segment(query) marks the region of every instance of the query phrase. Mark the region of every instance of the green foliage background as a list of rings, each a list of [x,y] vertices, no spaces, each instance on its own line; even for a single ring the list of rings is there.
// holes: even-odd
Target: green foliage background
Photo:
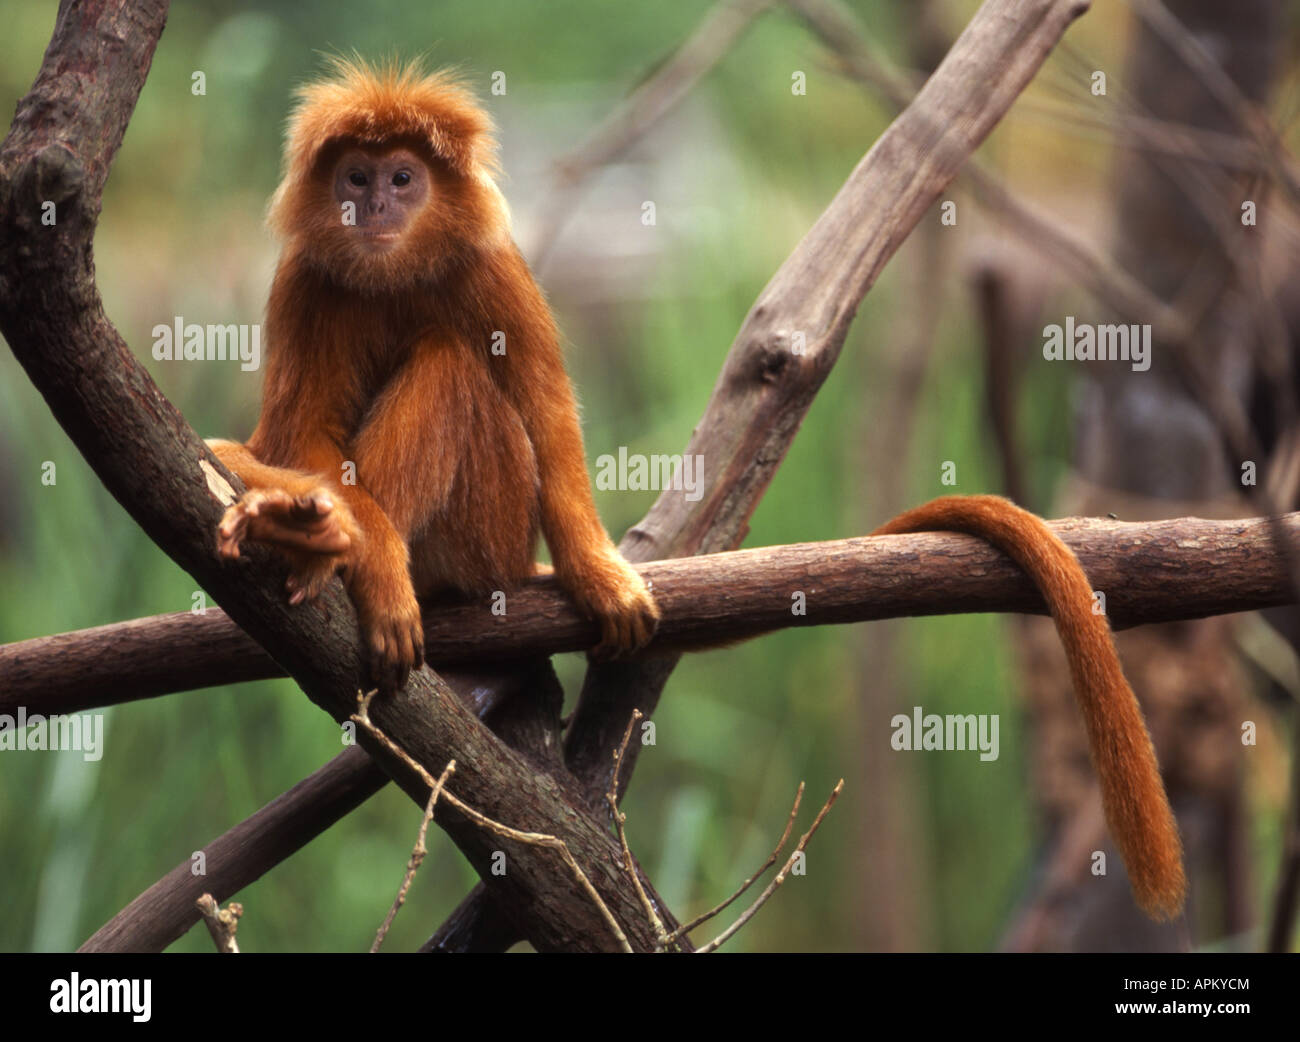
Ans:
[[[220,322],[259,322],[275,256],[261,213],[277,179],[280,135],[292,88],[319,69],[318,51],[355,49],[368,56],[425,52],[433,64],[458,64],[506,129],[523,126],[558,95],[600,118],[695,26],[710,3],[616,4],[597,0],[316,3],[176,3],[106,193],[96,247],[98,278],[109,316],[201,435],[246,436],[256,416],[260,376],[213,364],[173,367],[150,358],[151,326],[179,315]],[[704,406],[725,353],[752,300],[888,121],[882,109],[832,71],[815,42],[784,12],[764,17],[658,133],[672,136],[690,114],[706,113],[721,132],[703,144],[730,157],[733,184],[708,176],[708,164],[667,171],[679,192],[714,216],[703,233],[662,207],[656,229],[639,228],[640,196],[627,198],[628,223],[661,251],[651,283],[596,324],[574,302],[552,291],[583,402],[589,464],[603,451],[680,452]],[[860,626],[795,631],[688,659],[674,675],[626,802],[632,843],[673,909],[684,918],[718,901],[759,864],[779,833],[798,781],[808,781],[805,819],[843,775],[850,785],[811,848],[808,876],[794,878],[730,947],[739,950],[831,950],[860,948],[860,910],[895,895],[862,892],[861,869],[877,841],[858,826],[872,793],[852,784],[862,758],[892,755],[887,719],[863,719],[860,696],[874,680],[855,659]],[[106,710],[106,756],[89,765],[76,754],[0,754],[0,950],[57,950],[75,947],[145,886],[339,752],[338,729],[286,680],[187,693]],[[941,461],[957,462],[960,492],[998,491],[995,465],[980,417],[980,363],[971,306],[957,278],[917,300],[901,297],[896,269],[911,260],[904,250],[863,304],[841,358],[753,520],[748,546],[859,535],[883,518],[871,492],[885,468],[903,468],[911,501],[938,494]],[[989,764],[970,754],[914,756],[915,815],[906,823],[926,857],[936,903],[921,935],[926,948],[989,949],[1026,884],[1035,834],[1005,627],[994,617],[960,617],[903,624],[908,707],[1002,714],[1002,758]],[[196,584],[148,541],[95,479],[7,351],[0,360],[0,643],[190,607]],[[245,950],[364,950],[393,897],[420,820],[416,806],[391,787],[243,893]],[[863,439],[892,393],[873,364],[908,309],[942,307],[944,316],[908,459],[872,460]],[[439,834],[387,946],[408,951],[422,942],[476,879],[456,850]],[[1034,488],[1042,503],[1068,455],[1067,391],[1058,374],[1028,373],[1022,420]],[[0,107],[7,111],[31,85],[54,21],[50,0],[8,0],[0,53]],[[650,506],[654,493],[604,492],[597,505],[616,538]],[[520,139],[504,134],[505,193],[521,212],[542,185],[524,182],[514,164]],[[889,54],[903,52],[891,5],[856,3]],[[585,138],[589,122],[545,125],[549,160]],[[1104,168],[1104,152],[1070,158],[1070,176],[1086,184]],[[569,655],[558,664],[572,697],[584,660]],[[211,942],[199,927],[172,950],[207,951]],[[988,150],[1004,157],[1019,146],[1000,129]],[[492,71],[508,73],[508,95],[488,95]],[[790,72],[808,73],[808,96],[791,96]],[[193,70],[206,72],[207,96],[190,94]],[[57,464],[56,486],[39,481],[45,460]]]

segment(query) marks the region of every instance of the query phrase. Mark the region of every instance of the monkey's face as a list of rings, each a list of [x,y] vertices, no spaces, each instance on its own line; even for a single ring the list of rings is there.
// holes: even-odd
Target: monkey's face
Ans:
[[[454,269],[464,269],[475,252],[502,246],[509,238],[508,210],[490,177],[480,172],[461,173],[417,139],[399,136],[392,140],[374,143],[343,139],[325,144],[308,173],[286,176],[272,203],[270,220],[304,262],[345,286],[370,294],[402,292],[422,283],[427,286]]]
[[[343,225],[359,249],[369,254],[381,254],[395,250],[410,237],[433,192],[432,179],[423,158],[407,148],[400,147],[385,151],[352,147],[341,155],[335,165],[332,179],[334,198]]]

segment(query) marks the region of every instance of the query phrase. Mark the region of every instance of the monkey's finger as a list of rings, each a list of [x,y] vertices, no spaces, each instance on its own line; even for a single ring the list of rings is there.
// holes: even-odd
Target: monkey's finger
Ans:
[[[387,644],[383,633],[380,629],[376,628],[371,631],[368,639],[369,659],[369,666],[372,683],[384,693],[389,693],[393,692],[392,679],[391,659],[387,651]]]
[[[398,661],[394,665],[391,674],[391,691],[394,693],[401,690],[405,685],[409,676],[410,670],[409,666],[403,662]]]
[[[246,492],[237,505],[245,519],[260,517],[264,506],[274,505],[283,493],[274,489],[257,489]]]
[[[410,631],[404,626],[399,623],[396,628],[393,643],[395,647],[394,662],[399,687],[403,685],[414,658],[414,650]]]
[[[306,558],[306,563],[296,568],[290,575],[293,588],[302,592],[302,600],[312,601],[321,595],[337,571],[337,563],[327,556]]]
[[[409,631],[399,626],[399,631],[394,634],[390,646],[395,649],[391,670],[394,692],[402,689],[408,680],[413,661],[414,655]]]

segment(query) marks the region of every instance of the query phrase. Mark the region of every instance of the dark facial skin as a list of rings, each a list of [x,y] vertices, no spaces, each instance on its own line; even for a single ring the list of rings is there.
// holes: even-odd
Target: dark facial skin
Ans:
[[[358,238],[373,248],[383,250],[395,245],[429,198],[431,187],[429,172],[422,158],[409,149],[399,148],[383,152],[354,148],[340,156],[334,172],[334,196],[340,207],[347,202],[355,203],[355,225]]]

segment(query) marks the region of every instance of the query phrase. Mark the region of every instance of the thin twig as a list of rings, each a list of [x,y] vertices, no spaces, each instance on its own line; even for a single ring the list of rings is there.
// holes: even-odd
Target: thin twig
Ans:
[[[440,798],[473,822],[499,836],[522,843],[554,849],[558,852],[609,927],[622,951],[631,953],[632,949],[622,929],[606,904],[572,855],[566,843],[558,837],[547,834],[520,831],[493,820],[462,801],[449,790],[444,788]],[[371,721],[368,711],[370,703],[377,693],[377,688],[367,694],[357,693],[358,711],[349,717],[418,774],[431,791],[438,784],[425,768],[395,743]]]
[[[733,924],[714,939],[698,949],[698,953],[710,953],[716,950],[748,922],[785,881],[797,857],[801,854],[831,808],[842,790],[844,783],[842,778],[837,784],[809,829],[801,838],[782,869],[762,893]]]
[[[427,853],[425,842],[428,826],[433,816],[435,807],[444,786],[455,770],[455,761],[451,760],[447,765],[431,791],[418,832],[416,842],[408,862],[404,878],[390,910],[378,931],[370,949],[371,954],[378,952],[397,913],[404,903],[410,886],[418,869]]]
[[[1187,334],[1170,338],[1166,346],[1183,348],[1171,353],[1174,374],[1194,400],[1203,407],[1215,425],[1228,453],[1239,460],[1261,460],[1266,454],[1243,403],[1211,367],[1218,347],[1204,331],[1223,291],[1233,283],[1218,276],[1216,293],[1190,279],[1183,295],[1188,307],[1164,304],[1170,314],[1181,316]],[[1255,138],[1278,179],[1296,196],[1296,183],[1287,165],[1291,159],[1257,106],[1205,50],[1188,29],[1158,0],[1129,0],[1141,16],[1198,77],[1198,85],[1218,101]],[[1247,293],[1259,277],[1260,251],[1253,238],[1236,235],[1222,208],[1223,189],[1197,165],[1172,165],[1155,155],[1149,160],[1177,184],[1211,232],[1224,262],[1236,273],[1238,283]],[[1258,336],[1248,339],[1250,354],[1273,390],[1279,423],[1284,426],[1296,415],[1291,362],[1279,304],[1260,287],[1256,300]],[[1300,558],[1294,553],[1277,518],[1286,508],[1268,481],[1242,490],[1259,513],[1270,519],[1270,535],[1293,588],[1300,594]],[[1100,65],[1064,41],[1058,51],[1083,71]],[[1149,117],[1136,97],[1121,99],[1130,109]],[[1140,321],[1140,313],[1128,311],[1129,320]],[[1119,302],[1102,297],[1103,302],[1113,307]],[[1197,313],[1189,313],[1198,300],[1201,304]],[[1161,340],[1158,326],[1152,332]]]
[[[801,781],[797,790],[793,805],[786,826],[778,843],[772,853],[760,868],[754,873],[728,898],[713,908],[680,927],[667,937],[670,942],[687,934],[705,922],[719,914],[746,892],[752,884],[766,872],[776,860],[788,839],[793,827],[805,788],[805,783]]]
[[[615,822],[624,860],[624,867],[629,875],[647,916],[660,940],[661,951],[667,945],[668,937],[663,923],[642,885],[627,840],[625,830],[626,815],[618,808],[618,783],[621,764],[633,730],[643,716],[639,709],[634,709],[619,747],[614,754],[615,763],[607,799]]]
[[[203,893],[195,902],[206,924],[210,934],[219,953],[238,954],[240,950],[236,941],[236,933],[239,920],[243,913],[242,903],[231,902],[226,909],[221,909],[213,896],[209,893]]]

